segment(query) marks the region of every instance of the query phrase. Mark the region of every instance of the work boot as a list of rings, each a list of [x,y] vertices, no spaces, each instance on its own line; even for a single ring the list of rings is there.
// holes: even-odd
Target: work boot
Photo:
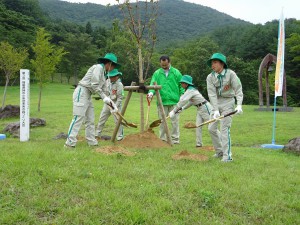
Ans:
[[[75,149],[75,146],[69,146],[71,145],[64,144],[64,148],[71,150],[71,149]]]
[[[119,141],[123,140],[123,136],[118,137],[117,138],[116,137],[117,141]]]
[[[223,153],[221,151],[220,153],[216,153],[212,156],[215,158],[219,158],[223,157]]]
[[[225,158],[221,159],[221,162],[225,162],[224,163],[228,162],[232,162],[234,160],[232,158],[228,159],[223,159]]]

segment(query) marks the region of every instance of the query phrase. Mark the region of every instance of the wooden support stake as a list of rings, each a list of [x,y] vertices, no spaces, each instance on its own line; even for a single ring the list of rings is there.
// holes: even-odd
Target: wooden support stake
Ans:
[[[121,114],[124,115],[128,105],[130,99],[132,94],[132,90],[131,89],[128,93],[128,94],[124,103],[124,106],[122,107]],[[116,139],[116,136],[118,132],[122,119],[122,118],[119,117],[119,118],[116,125],[114,130],[113,133],[111,141],[114,143]],[[135,84],[135,82],[132,82],[131,85],[134,86]]]
[[[173,145],[172,142],[170,132],[168,126],[167,121],[164,110],[162,102],[159,91],[155,89],[157,98],[159,110],[161,111],[162,121],[162,123],[164,126],[167,138],[167,144],[168,142],[171,146]]]

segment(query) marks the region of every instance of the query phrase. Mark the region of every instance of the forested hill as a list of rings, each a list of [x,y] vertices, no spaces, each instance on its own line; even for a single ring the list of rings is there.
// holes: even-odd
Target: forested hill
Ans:
[[[234,18],[211,8],[191,3],[185,2],[181,0],[159,0],[159,15],[157,25],[157,35],[159,39],[159,45],[174,43],[180,40],[181,41],[188,40],[207,33],[213,30],[229,25],[247,25],[252,24],[242,20]],[[52,18],[71,21],[85,26],[87,22],[91,22],[92,26],[111,27],[112,21],[120,16],[120,12],[117,6],[111,6],[109,7],[101,5],[89,3],[73,3],[57,0],[39,0],[41,8]]]

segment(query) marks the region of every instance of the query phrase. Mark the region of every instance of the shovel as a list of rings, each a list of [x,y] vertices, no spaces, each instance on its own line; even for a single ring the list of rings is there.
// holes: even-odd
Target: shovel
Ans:
[[[218,120],[220,120],[224,118],[232,115],[236,113],[237,111],[238,110],[231,112],[227,114],[221,116],[217,118],[209,120],[205,122],[198,125],[190,124],[183,125],[185,126],[183,127],[189,129],[193,128],[197,128],[210,123],[214,122]]]
[[[116,114],[117,115],[123,120],[126,125],[124,126],[126,126],[129,127],[127,126],[137,128],[137,125],[136,124],[127,122],[127,121],[123,116],[122,114],[117,111]],[[107,104],[113,109],[115,108],[113,106],[112,103]]]
[[[151,99],[147,98],[146,97],[148,105],[147,111],[146,122],[146,127],[148,127],[149,119],[150,105],[152,98]]]
[[[162,122],[162,121],[163,120],[159,119],[154,121],[149,125],[149,129],[150,128],[158,127]],[[179,109],[175,111],[175,115],[176,114],[181,111],[182,111],[182,108],[179,108]],[[171,117],[167,116],[166,119],[169,119]]]

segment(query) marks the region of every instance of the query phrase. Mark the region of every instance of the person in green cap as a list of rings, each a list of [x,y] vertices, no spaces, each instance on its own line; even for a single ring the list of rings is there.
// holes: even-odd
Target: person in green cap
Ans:
[[[212,111],[212,107],[211,105],[194,86],[192,77],[189,75],[183,75],[183,76],[180,82],[183,89],[185,89],[185,93],[180,97],[180,100],[174,108],[169,114],[170,118],[172,118],[175,116],[176,112],[179,113],[188,108],[194,105],[197,109],[196,124],[200,124],[210,119],[210,115]],[[222,151],[222,149],[220,137],[220,133],[217,126],[212,127],[208,126],[209,131],[214,147],[215,151],[218,152]],[[196,130],[196,147],[203,147],[202,138],[202,127],[198,127]]]
[[[122,106],[122,102],[124,95],[124,88],[122,83],[121,80],[122,73],[117,70],[119,69],[115,69],[108,72],[107,77],[108,75],[107,84],[107,93],[111,100],[112,100],[119,110],[121,110]],[[109,117],[114,111],[106,104],[104,104],[103,108],[100,115],[96,131],[96,136],[100,138],[101,137],[101,133],[103,129],[105,124]],[[123,132],[123,128],[122,125],[121,125],[118,131],[117,138],[118,141],[122,140],[124,136]],[[117,123],[117,118],[115,115],[114,118],[115,123]]]
[[[87,142],[89,146],[97,146],[98,142],[95,137],[94,112],[94,107],[92,101],[91,94],[98,94],[102,98],[104,103],[108,104],[110,103],[114,106],[114,110],[118,110],[114,103],[105,93],[105,87],[106,73],[112,70],[121,66],[117,61],[117,57],[112,53],[107,53],[104,57],[98,58],[98,63],[90,67],[84,77],[79,81],[77,86],[73,94],[73,118],[69,127],[67,139],[64,146],[66,148],[75,148],[77,141],[77,136],[81,126],[84,121],[85,123],[85,134]]]
[[[213,112],[212,117],[217,119],[220,115],[224,115],[233,111],[236,110],[236,114],[242,114],[242,106],[243,98],[242,85],[239,78],[233,70],[229,69],[227,64],[225,55],[218,53],[214,53],[211,57],[207,62],[207,65],[213,70],[207,77],[207,89],[210,102],[213,108]],[[228,162],[232,161],[231,143],[230,130],[232,122],[232,116],[228,116],[221,120],[220,121],[220,127],[222,146],[222,152],[216,152],[215,157],[220,157],[222,162]],[[210,125],[218,127],[219,120]],[[237,105],[235,108],[235,98]]]
[[[171,66],[169,57],[165,55],[160,57],[160,62],[161,68],[155,71],[151,79],[150,85],[153,85],[155,81],[157,84],[163,86],[159,91],[161,98],[164,110],[166,114],[173,110],[174,106],[178,103],[180,96],[184,93],[184,89],[181,87],[180,82],[182,75],[179,70]],[[179,144],[180,142],[179,138],[180,134],[179,129],[179,115],[175,115],[171,120],[172,129],[171,132],[171,137],[173,144]],[[167,142],[166,132],[163,124],[161,123],[159,133],[160,139]],[[155,91],[150,89],[147,95],[148,101],[151,101]],[[161,120],[162,116],[160,110],[158,110],[158,115]]]

